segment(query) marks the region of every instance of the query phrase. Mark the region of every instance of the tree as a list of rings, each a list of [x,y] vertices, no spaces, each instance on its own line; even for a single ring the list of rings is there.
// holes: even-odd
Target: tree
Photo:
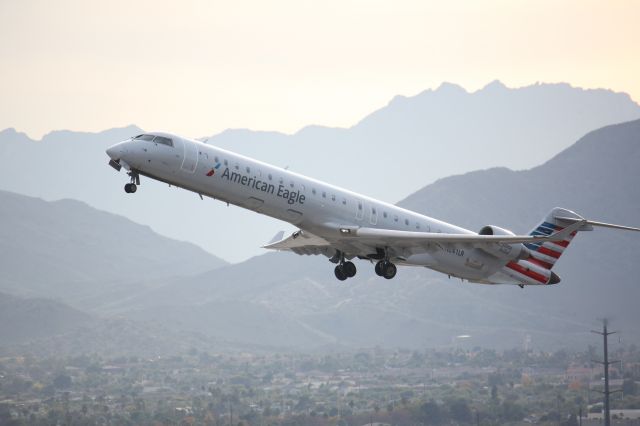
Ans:
[[[435,401],[431,400],[421,405],[421,413],[422,421],[428,424],[432,424],[437,425],[443,423],[444,417],[442,411],[439,405]]]
[[[498,397],[498,392],[497,387],[494,383],[491,388],[491,398],[493,401],[497,401]]]
[[[61,389],[65,389],[71,387],[72,381],[71,377],[68,375],[64,374],[60,374],[53,380],[53,384],[55,388]]]
[[[625,396],[630,395],[635,395],[637,391],[637,386],[635,381],[631,379],[625,379],[623,383],[622,390]]]
[[[503,419],[509,421],[517,421],[521,420],[525,415],[523,408],[519,405],[513,402],[509,401],[504,401],[502,407],[502,411]]]
[[[578,422],[576,414],[571,414],[567,420],[562,423],[561,422],[561,426],[578,426],[579,423]]]
[[[450,403],[449,408],[452,418],[459,423],[470,423],[472,420],[472,415],[471,410],[466,400],[462,399],[456,399]]]

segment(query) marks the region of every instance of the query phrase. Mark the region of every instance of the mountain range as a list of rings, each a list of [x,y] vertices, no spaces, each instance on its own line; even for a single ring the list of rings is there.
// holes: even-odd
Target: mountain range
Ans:
[[[471,94],[450,82],[410,97],[398,96],[349,128],[309,126],[291,135],[274,132],[256,132],[244,129],[229,130],[209,138],[207,142],[390,202],[396,202],[442,177],[498,166],[521,169],[534,167],[566,148],[589,131],[606,125],[640,118],[640,106],[624,94],[601,89],[585,90],[565,84],[539,84],[518,88],[508,88],[496,81]],[[127,177],[107,166],[105,147],[143,131],[134,125],[95,134],[65,131],[51,132],[38,142],[12,129],[0,131],[0,157],[7,159],[0,170],[0,189],[51,200],[70,198],[82,201],[99,209],[125,216],[166,236],[194,243],[219,257],[236,262],[261,253],[259,247],[279,231],[290,227],[275,220],[207,199],[203,202],[195,194],[176,189],[168,190],[166,185],[144,179],[139,191],[133,196],[125,195],[122,188]]]
[[[240,263],[205,270],[211,257],[188,244],[165,241],[160,236],[146,235],[157,250],[145,260],[137,263],[142,269],[139,275],[120,272],[123,281],[107,285],[82,278],[71,288],[64,282],[45,289],[24,279],[24,292],[37,296],[57,294],[59,301],[73,305],[71,316],[85,314],[102,320],[119,319],[142,333],[149,326],[151,336],[192,336],[190,344],[226,345],[279,350],[331,350],[376,346],[417,348],[454,345],[509,347],[526,343],[535,348],[581,347],[597,343],[589,331],[599,319],[607,315],[624,340],[639,341],[638,281],[634,268],[640,252],[639,234],[598,228],[595,232],[580,233],[554,269],[563,279],[559,285],[542,287],[488,286],[465,283],[422,268],[401,268],[395,280],[387,281],[375,276],[372,265],[359,260],[357,277],[342,284],[334,279],[331,264],[323,257],[303,257],[287,253],[268,253]],[[640,127],[640,119],[594,130],[543,164],[520,172],[498,167],[440,179],[400,201],[400,205],[475,230],[489,223],[523,233],[534,227],[553,206],[563,206],[594,220],[640,226]],[[80,217],[87,217],[84,227],[96,227],[88,240],[95,241],[90,259],[112,256],[102,267],[107,269],[132,253],[124,251],[119,243],[129,235],[153,234],[149,229],[74,201],[46,202],[3,192],[0,205],[34,206],[4,208],[2,220],[18,236],[25,234],[25,252],[2,264],[3,270],[16,264],[16,283],[9,286],[2,280],[2,291],[18,291],[19,271],[34,265],[60,262],[72,277],[99,276],[68,260],[75,255],[51,259],[51,253],[68,251]],[[180,261],[169,268],[172,278],[160,265],[156,276],[145,275],[155,258],[161,264],[169,257]],[[62,217],[76,219],[54,221],[57,235],[47,236],[46,218],[60,207]],[[83,282],[87,291],[81,294],[66,290],[57,293],[57,287],[75,289]],[[82,341],[78,335],[68,331],[59,341]],[[6,244],[3,254],[10,252],[14,244]],[[197,252],[193,266],[185,263]],[[171,340],[165,342],[155,348],[168,348]],[[29,348],[33,350],[42,347],[32,342]],[[185,346],[178,337],[175,348]],[[42,215],[28,213],[32,208]],[[28,251],[39,243],[40,249]]]

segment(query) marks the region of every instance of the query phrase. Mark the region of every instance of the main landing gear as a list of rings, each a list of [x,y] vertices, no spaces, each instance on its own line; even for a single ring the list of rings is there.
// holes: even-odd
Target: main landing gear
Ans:
[[[337,251],[334,256],[329,261],[337,264],[334,271],[335,275],[338,280],[343,281],[347,279],[355,276],[357,271],[354,263],[350,261],[345,261],[345,257],[343,252]]]
[[[354,263],[350,261],[343,261],[336,266],[334,271],[335,275],[338,280],[343,281],[347,279],[355,276],[357,271]]]
[[[376,263],[375,268],[375,273],[379,276],[381,276],[387,279],[391,279],[394,278],[397,272],[397,268],[394,264],[387,260],[381,260]]]
[[[337,264],[334,271],[335,275],[338,280],[343,281],[356,275],[356,267],[353,262],[345,260],[344,252],[337,251],[335,255],[329,260],[333,263]],[[375,265],[375,271],[377,275],[389,279],[394,278],[397,272],[397,268],[396,265],[389,261],[385,251],[385,257],[383,260],[379,260]]]
[[[130,171],[128,174],[130,177],[131,182],[126,184],[124,187],[125,192],[128,193],[135,193],[137,189],[137,185],[140,185],[140,180],[138,172]]]

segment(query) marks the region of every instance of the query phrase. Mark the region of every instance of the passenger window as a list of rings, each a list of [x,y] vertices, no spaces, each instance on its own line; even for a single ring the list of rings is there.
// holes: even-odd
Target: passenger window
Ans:
[[[386,211],[384,212],[383,213],[383,217],[386,218],[388,217],[386,216],[388,216]]]
[[[407,219],[405,219],[405,225],[409,226],[407,225],[409,225],[409,220]]]
[[[250,167],[246,167],[246,171],[249,175],[250,171]]]
[[[334,203],[336,199],[335,194],[332,194],[331,198],[333,202],[334,200]]]
[[[342,204],[345,205],[347,204],[345,203],[347,203],[345,198],[342,199]]]
[[[216,157],[214,157],[214,161],[217,163],[219,163],[219,159],[216,155]]]
[[[397,215],[394,215],[394,221],[397,222],[398,222],[399,219]]]
[[[228,162],[225,158],[224,163],[225,164],[223,165],[228,166]]]
[[[376,215],[377,213],[376,214],[376,209],[372,207],[372,214]]]
[[[416,223],[416,229],[420,229],[420,224]]]
[[[324,190],[322,193],[322,197],[325,198],[326,198],[326,193]]]
[[[272,174],[268,174],[268,179],[271,180],[272,180]]]
[[[358,203],[358,210],[362,210],[363,208],[362,204],[360,203]]]
[[[316,190],[314,187],[312,190],[312,194],[315,195],[316,195]]]
[[[239,164],[236,163],[234,167],[235,167],[236,170],[239,170]]]
[[[294,188],[294,184],[291,180],[290,185],[291,186],[289,187]]]

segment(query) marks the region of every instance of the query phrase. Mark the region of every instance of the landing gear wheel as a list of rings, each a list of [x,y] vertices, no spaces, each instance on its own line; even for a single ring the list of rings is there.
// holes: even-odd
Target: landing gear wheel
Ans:
[[[375,273],[379,276],[383,276],[383,269],[384,261],[380,260],[375,265]]]
[[[345,272],[342,264],[340,264],[336,266],[334,271],[335,275],[338,280],[343,281],[347,279],[348,278]]]
[[[342,269],[345,275],[349,278],[353,277],[355,276],[357,271],[355,266],[353,262],[349,261],[348,261],[344,263],[343,262]]]
[[[137,189],[137,186],[133,183],[129,183],[124,186],[125,193],[135,193]]]
[[[389,279],[391,279],[395,277],[397,270],[396,266],[392,263],[387,261],[385,261],[383,267],[383,274],[384,278]]]

